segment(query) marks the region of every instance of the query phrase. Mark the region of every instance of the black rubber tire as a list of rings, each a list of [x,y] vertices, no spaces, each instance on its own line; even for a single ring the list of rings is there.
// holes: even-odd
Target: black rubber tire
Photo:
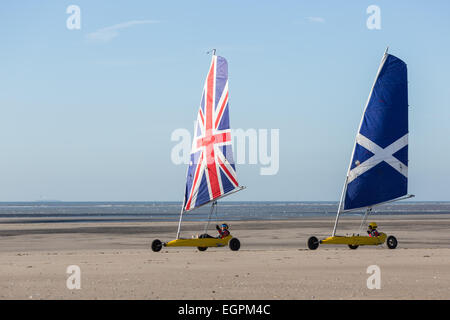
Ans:
[[[160,240],[156,239],[152,242],[151,247],[154,252],[159,252],[162,248],[162,242]]]
[[[358,245],[353,245],[349,244],[348,247],[353,250],[355,250],[360,246]]]
[[[386,243],[389,249],[395,249],[397,247],[398,243],[397,239],[393,236],[389,236],[386,241]]]
[[[230,240],[228,244],[229,248],[233,251],[238,251],[240,248],[240,242],[237,238],[234,238],[230,239]]]
[[[206,238],[213,238],[210,235],[206,234],[202,234],[197,237],[201,239]],[[199,251],[206,251],[208,247],[197,247]]]
[[[308,240],[307,245],[310,250],[315,250],[319,247],[319,243],[320,243],[318,239],[314,236],[311,236]]]

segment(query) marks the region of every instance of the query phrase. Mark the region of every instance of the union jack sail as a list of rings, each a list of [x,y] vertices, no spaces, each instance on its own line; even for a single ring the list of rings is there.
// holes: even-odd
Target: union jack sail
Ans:
[[[189,211],[223,196],[240,188],[237,179],[235,165],[233,159],[229,118],[228,89],[228,65],[225,58],[213,54],[211,63],[204,87],[200,107],[198,113],[194,138],[190,158],[190,162],[187,174],[187,178],[183,211]]]

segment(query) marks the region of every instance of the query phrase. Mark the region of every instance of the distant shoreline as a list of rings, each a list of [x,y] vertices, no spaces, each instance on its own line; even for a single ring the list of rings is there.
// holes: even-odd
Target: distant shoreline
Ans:
[[[31,217],[33,216],[22,217],[0,216],[0,224],[14,225],[15,224],[66,224],[75,223],[80,224],[111,223],[117,224],[124,223],[170,223],[178,221],[178,217],[170,218],[165,217],[157,218],[150,218],[130,214],[130,218],[124,218],[124,215],[115,216],[110,214],[101,218],[93,215],[76,218],[71,216],[59,216],[49,220],[49,217]],[[261,222],[292,221],[325,220],[333,219],[336,213],[318,214],[301,215],[292,217],[278,217],[275,215],[271,217],[237,218],[230,217],[221,219],[225,221],[246,222]],[[450,212],[416,213],[403,213],[392,213],[388,214],[384,213],[377,213],[370,215],[374,219],[402,219],[409,216],[415,218],[427,218],[431,219],[450,218]],[[340,216],[344,219],[358,219],[363,215],[360,213],[347,213]],[[195,223],[202,223],[208,220],[203,218],[188,217],[184,221]],[[213,224],[216,220],[211,220]]]
[[[140,204],[148,204],[152,203],[167,204],[180,204],[183,202],[180,200],[131,200],[132,201],[124,200],[117,200],[112,201],[104,200],[77,200],[73,201],[69,200],[33,200],[29,201],[0,201],[0,205],[11,204],[35,204],[39,203],[48,204],[77,204],[92,204],[96,203],[100,204],[104,203],[119,204],[133,204],[131,203]],[[329,204],[336,203],[340,202],[336,200],[309,200],[305,201],[299,200],[256,200],[240,201],[220,200],[220,203],[228,204],[247,203],[251,204],[260,203],[304,203],[308,204],[321,203],[325,203]],[[424,200],[422,201],[412,200],[393,203],[396,204],[401,204],[436,203],[446,203],[450,204],[450,200]]]
[[[100,223],[135,223],[168,222],[178,221],[181,207],[180,202],[23,202],[19,203],[0,203],[0,224],[35,224]],[[231,221],[271,221],[278,220],[287,221],[311,219],[334,219],[338,208],[338,202],[243,202],[220,202],[217,208],[217,213],[213,214],[212,220]],[[440,215],[450,214],[450,202],[405,202],[388,203],[374,208],[372,216],[384,216],[395,217]],[[190,212],[184,215],[184,221],[201,222],[206,221],[210,212],[210,208],[206,206]],[[342,213],[342,217],[354,217],[359,219],[364,212],[363,210]]]

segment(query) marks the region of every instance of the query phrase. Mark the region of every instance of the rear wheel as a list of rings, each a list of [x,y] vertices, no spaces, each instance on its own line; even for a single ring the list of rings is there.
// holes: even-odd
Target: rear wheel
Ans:
[[[312,250],[316,250],[319,246],[319,240],[314,236],[313,236],[309,238],[307,244],[309,249]]]
[[[154,252],[159,252],[162,248],[162,242],[160,240],[156,239],[152,242],[152,243],[151,247]]]
[[[386,241],[386,243],[389,249],[395,249],[397,247],[398,243],[397,239],[393,236],[389,236]]]
[[[208,247],[197,247],[199,251],[206,251]]]
[[[240,248],[240,241],[236,238],[232,238],[229,242],[228,247],[229,245],[229,248],[233,251],[238,251]]]
[[[349,244],[348,247],[353,250],[357,249],[359,246],[360,245],[353,245]]]

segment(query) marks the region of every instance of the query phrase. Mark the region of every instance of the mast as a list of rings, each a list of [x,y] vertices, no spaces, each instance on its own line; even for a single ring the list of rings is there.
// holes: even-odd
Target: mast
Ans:
[[[343,203],[343,199],[346,191],[348,176],[347,176],[345,180],[345,181],[341,196],[335,222],[332,234],[333,238],[335,236],[338,223],[340,214],[343,211],[341,211]]]
[[[178,227],[176,239],[178,240],[180,235],[181,227],[182,218],[184,211],[184,203],[180,213],[180,217]]]

